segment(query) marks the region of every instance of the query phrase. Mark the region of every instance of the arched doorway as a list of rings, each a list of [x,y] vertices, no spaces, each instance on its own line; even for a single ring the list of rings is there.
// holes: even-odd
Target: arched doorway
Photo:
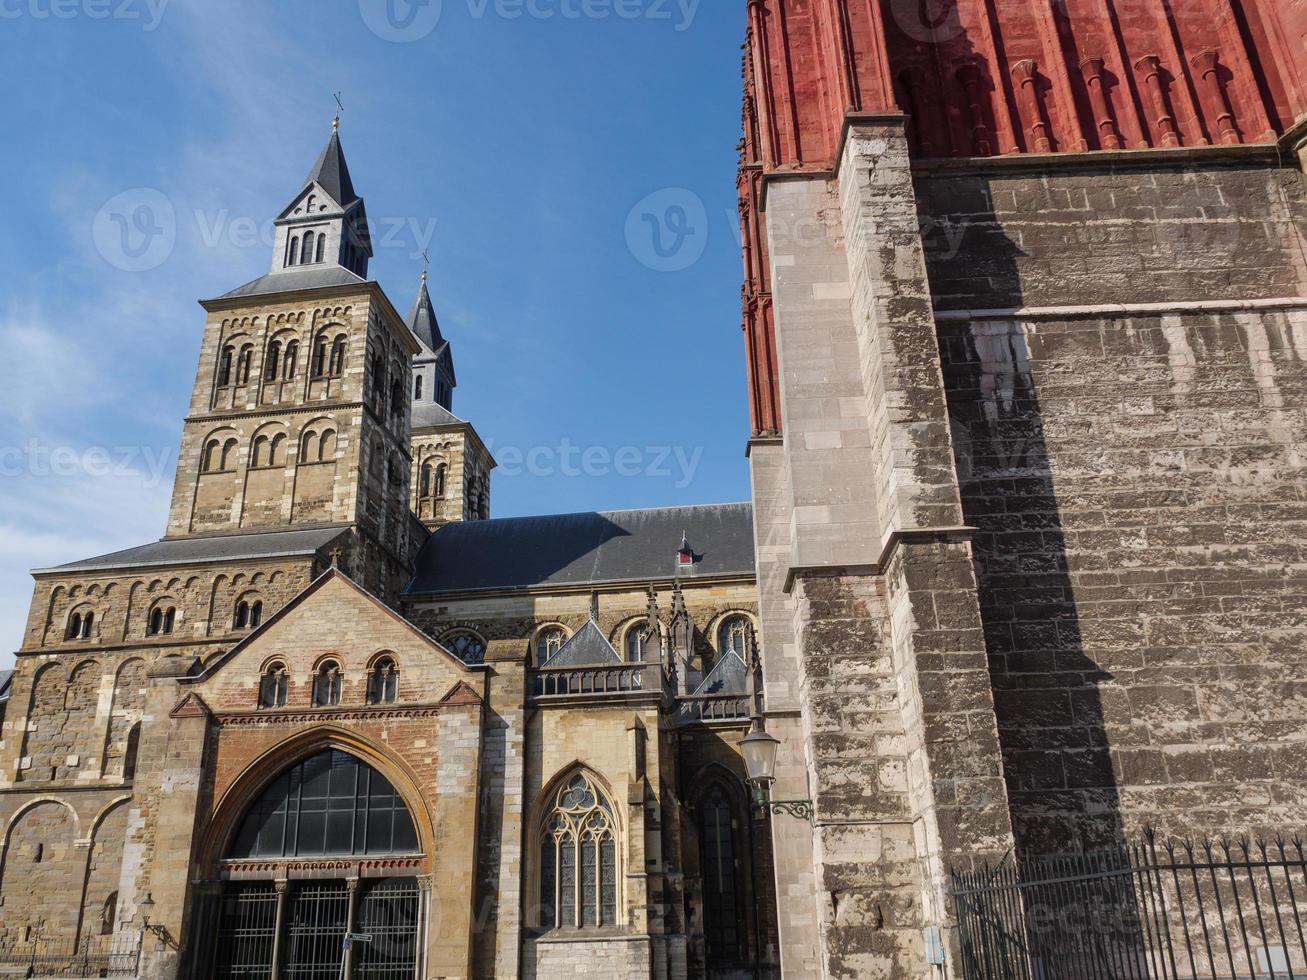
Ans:
[[[413,816],[395,785],[373,767],[343,750],[330,748],[304,758],[280,772],[245,809],[218,863],[224,880],[218,887],[209,916],[213,945],[209,955],[197,950],[203,962],[211,963],[213,980],[338,980],[343,975],[359,980],[416,977],[420,957],[420,939],[427,903],[417,875],[424,858]],[[371,939],[344,950],[346,934],[367,934]]]

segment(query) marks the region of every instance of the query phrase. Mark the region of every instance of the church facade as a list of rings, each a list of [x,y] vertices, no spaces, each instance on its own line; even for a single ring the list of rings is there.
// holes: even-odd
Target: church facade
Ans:
[[[366,213],[335,131],[302,186],[279,217],[270,274],[202,304],[208,314],[165,535],[159,542],[38,572],[25,638],[6,688],[0,756],[0,963],[80,961],[115,974],[163,977],[381,977],[759,976],[778,972],[768,819],[751,808],[738,746],[753,706],[757,611],[750,504],[489,520],[491,456],[473,426],[452,413],[456,371],[425,281],[407,318],[369,277]],[[341,952],[346,934],[370,936]]]

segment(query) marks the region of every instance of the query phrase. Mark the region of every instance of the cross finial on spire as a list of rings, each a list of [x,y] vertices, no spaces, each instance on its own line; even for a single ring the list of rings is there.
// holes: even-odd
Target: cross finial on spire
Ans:
[[[333,132],[337,132],[339,129],[341,112],[343,112],[344,108],[340,98],[340,92],[335,92],[333,96],[336,102],[337,108],[332,124]]]
[[[424,286],[426,285],[428,277],[429,259],[428,250],[424,248],[422,252],[423,262],[423,269],[421,279]]]

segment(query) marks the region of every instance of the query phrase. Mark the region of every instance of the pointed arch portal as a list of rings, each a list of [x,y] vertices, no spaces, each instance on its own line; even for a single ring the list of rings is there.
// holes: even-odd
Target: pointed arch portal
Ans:
[[[419,837],[412,814],[402,795],[385,775],[355,756],[334,746],[301,759],[278,773],[253,800],[239,820],[221,861],[228,878],[212,898],[213,946],[208,956],[214,979],[271,980],[337,980],[341,975],[361,980],[415,976],[420,958],[419,941],[429,902],[415,875],[404,871],[405,859],[421,858]],[[341,865],[340,878],[322,877],[320,871],[300,873],[300,862],[321,864]],[[343,951],[343,938],[348,932],[371,934],[372,941]]]

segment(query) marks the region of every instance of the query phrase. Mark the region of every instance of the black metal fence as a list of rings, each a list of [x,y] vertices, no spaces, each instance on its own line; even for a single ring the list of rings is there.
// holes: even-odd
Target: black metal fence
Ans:
[[[86,978],[109,977],[135,977],[139,970],[140,936],[92,937],[81,940],[33,937],[22,939],[0,937],[0,974],[11,977],[41,978],[46,977]]]
[[[1307,980],[1307,859],[1302,841],[1159,841],[1149,832],[1143,841],[1104,851],[1004,863],[952,875],[963,969],[967,980],[1212,980]]]

